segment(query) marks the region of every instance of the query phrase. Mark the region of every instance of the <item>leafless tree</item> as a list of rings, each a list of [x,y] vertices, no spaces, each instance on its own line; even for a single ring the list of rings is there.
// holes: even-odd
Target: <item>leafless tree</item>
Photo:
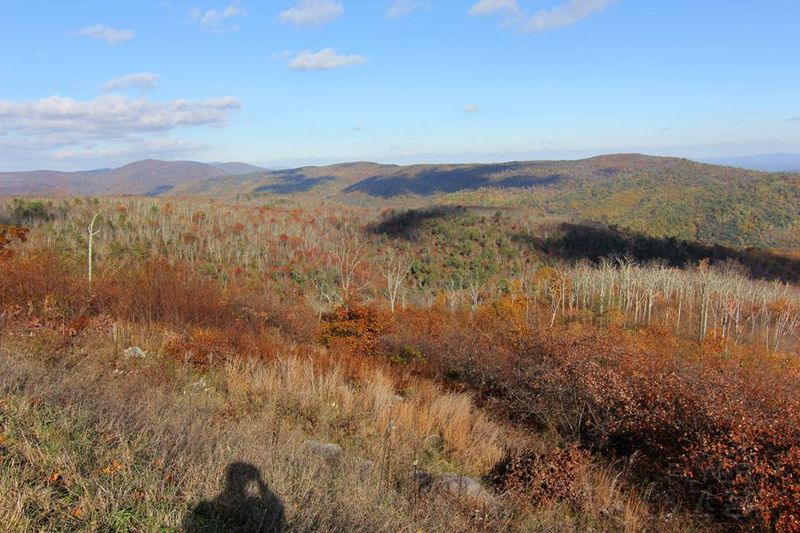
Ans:
[[[392,251],[387,254],[385,265],[383,273],[386,280],[386,287],[384,292],[389,302],[391,313],[395,314],[396,303],[403,287],[404,282],[410,270],[410,264],[406,257]]]
[[[94,237],[99,234],[99,230],[94,229],[96,221],[102,212],[98,211],[93,217],[88,228],[88,280],[91,285],[93,278],[93,253]]]
[[[352,241],[343,239],[334,249],[332,254],[336,265],[342,297],[346,299],[352,296],[364,287],[356,287],[356,278],[357,270],[362,262],[364,244],[360,242],[356,239]]]

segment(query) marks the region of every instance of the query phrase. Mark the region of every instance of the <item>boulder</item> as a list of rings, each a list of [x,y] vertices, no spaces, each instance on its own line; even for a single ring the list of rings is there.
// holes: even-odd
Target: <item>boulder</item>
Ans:
[[[422,471],[415,472],[415,481],[421,490],[434,490],[449,494],[467,500],[484,507],[496,508],[498,504],[494,496],[488,491],[476,480],[466,476],[455,474],[434,474]]]
[[[123,351],[123,356],[126,358],[145,358],[148,354],[138,346],[131,346]]]
[[[339,446],[332,443],[326,443],[310,440],[305,440],[302,445],[305,449],[311,453],[331,461],[339,461],[343,454],[343,449]]]

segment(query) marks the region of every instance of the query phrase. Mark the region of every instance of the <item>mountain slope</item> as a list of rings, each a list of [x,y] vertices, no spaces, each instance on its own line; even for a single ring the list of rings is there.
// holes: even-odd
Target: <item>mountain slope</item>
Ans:
[[[739,168],[705,164],[686,159],[629,154],[615,154],[574,161],[544,161],[479,164],[423,165],[404,166],[357,163],[258,173],[242,176],[188,182],[175,189],[176,194],[235,194],[287,197],[302,202],[323,199],[361,205],[381,205],[442,203],[535,209],[544,217],[594,221],[617,226],[658,238],[671,238],[740,247],[773,247],[785,250],[797,250],[800,246],[800,174],[766,173]]]
[[[584,220],[615,225],[657,238],[676,238],[704,243],[744,247],[752,246],[800,250],[800,174],[763,172],[699,163],[686,159],[629,154],[617,154],[572,161],[538,161],[485,164],[448,164],[400,166],[363,162],[233,175],[212,165],[193,162],[140,161],[115,169],[70,173],[50,171],[0,174],[0,194],[13,195],[103,194],[178,195],[281,197],[304,203],[323,200],[368,206],[438,203],[527,208],[548,217],[577,221]],[[234,171],[246,169],[235,164],[222,167]]]
[[[266,171],[264,168],[240,162],[213,162],[208,164],[230,175],[242,175]]]
[[[150,159],[131,163],[118,168],[74,172],[44,171],[10,172],[0,173],[0,195],[77,195],[122,194],[157,195],[172,190],[178,185],[187,181],[223,177],[229,175],[225,171],[203,163],[187,161],[162,161]]]

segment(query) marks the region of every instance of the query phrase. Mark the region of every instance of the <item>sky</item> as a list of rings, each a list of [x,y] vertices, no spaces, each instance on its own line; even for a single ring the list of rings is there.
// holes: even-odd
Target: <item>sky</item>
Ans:
[[[611,152],[639,152],[700,158],[800,151],[800,0],[74,0],[2,0],[0,12],[0,170],[55,169],[73,170],[115,166],[143,158],[240,161],[273,167],[365,160],[391,163],[504,161],[518,159],[576,158]]]

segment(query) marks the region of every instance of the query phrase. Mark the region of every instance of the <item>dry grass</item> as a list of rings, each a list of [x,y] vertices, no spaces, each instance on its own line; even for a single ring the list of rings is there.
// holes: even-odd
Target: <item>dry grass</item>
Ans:
[[[321,372],[310,360],[295,357],[283,357],[268,365],[251,362],[232,361],[225,368],[225,384],[233,400],[239,404],[247,403],[251,409],[273,409],[296,422],[313,426],[316,432],[336,442],[352,444],[357,452],[372,459],[380,458],[389,449],[393,450],[393,462],[442,470],[458,465],[467,474],[480,475],[492,467],[518,438],[489,421],[484,413],[477,410],[468,395],[463,393],[446,393],[431,382],[419,380],[404,388],[401,396],[394,380],[380,370],[365,371],[358,379],[348,378],[339,365]]]
[[[130,531],[181,530],[196,503],[219,494],[227,466],[238,461],[253,464],[281,503],[288,531],[365,531],[582,530],[640,530],[652,527],[653,519],[631,491],[608,490],[604,480],[588,474],[582,481],[589,496],[581,507],[557,503],[532,508],[522,500],[501,497],[505,511],[501,515],[479,516],[450,497],[417,494],[411,481],[415,468],[480,475],[511,447],[530,445],[530,438],[493,422],[462,393],[447,393],[431,382],[415,379],[399,380],[387,373],[364,365],[358,374],[333,364],[314,364],[321,354],[286,344],[285,354],[271,361],[239,361],[202,373],[160,352],[166,331],[98,319],[86,327],[58,357],[43,358],[32,350],[38,337],[48,338],[45,327],[21,335],[5,328],[0,378],[5,444],[2,466],[0,517],[15,530],[69,529]],[[304,451],[301,443],[308,438],[339,443],[349,456],[373,459],[376,467],[366,476],[353,460],[334,468]],[[140,345],[151,354],[145,359],[123,359],[120,354],[130,344]],[[47,480],[56,472],[61,476],[55,483]]]

